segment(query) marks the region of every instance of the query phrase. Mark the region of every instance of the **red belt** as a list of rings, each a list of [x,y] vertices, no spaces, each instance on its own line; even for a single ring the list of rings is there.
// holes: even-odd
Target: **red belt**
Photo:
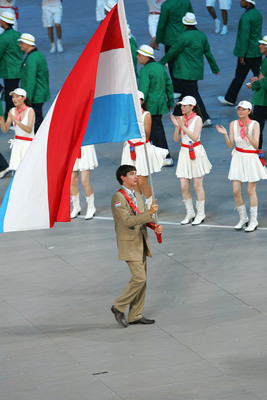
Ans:
[[[193,147],[196,147],[200,145],[202,143],[199,141],[194,143],[193,142]],[[188,145],[181,143],[181,147],[190,148],[192,147],[189,145]]]
[[[139,142],[133,143],[132,141],[128,140],[129,145],[132,146],[136,147],[137,146],[144,145],[144,142]],[[146,143],[150,142],[148,141],[150,140],[146,140]]]
[[[139,142],[133,143],[132,141],[128,140],[128,143],[130,147],[130,155],[132,160],[135,160],[136,158],[136,156],[135,147],[138,146],[144,145],[144,142]],[[147,143],[150,141],[148,140],[145,142]]]
[[[245,150],[241,148],[236,147],[236,150],[239,152],[245,153],[249,153],[258,154],[258,150]]]
[[[160,15],[160,12],[150,12],[150,14],[155,15]]]
[[[15,139],[27,141],[31,141],[34,139],[29,137],[24,137],[15,135]]]

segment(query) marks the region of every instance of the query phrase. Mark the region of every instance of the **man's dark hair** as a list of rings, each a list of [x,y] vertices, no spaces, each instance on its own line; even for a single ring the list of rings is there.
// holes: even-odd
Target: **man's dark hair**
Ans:
[[[127,173],[132,171],[136,171],[136,168],[134,166],[130,165],[122,165],[117,169],[116,173],[116,177],[118,181],[122,186],[123,182],[120,176],[122,176],[126,177]]]

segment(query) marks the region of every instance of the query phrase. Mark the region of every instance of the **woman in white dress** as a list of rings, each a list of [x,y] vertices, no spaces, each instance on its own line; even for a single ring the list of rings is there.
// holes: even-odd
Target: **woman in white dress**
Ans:
[[[249,219],[247,215],[246,208],[242,194],[242,182],[247,183],[247,188],[250,204],[250,221],[245,231],[250,232],[254,231],[258,226],[257,215],[258,201],[256,191],[256,182],[262,179],[267,179],[267,171],[259,159],[258,150],[260,130],[259,123],[250,119],[252,107],[251,103],[247,101],[241,101],[236,108],[239,119],[231,122],[229,129],[229,137],[226,129],[222,126],[216,125],[217,131],[225,136],[225,140],[228,147],[232,148],[235,143],[236,147],[232,152],[232,158],[228,178],[229,180],[233,181],[233,192],[235,201],[240,218],[239,222],[234,228],[239,231],[247,224]]]
[[[182,225],[188,224],[192,221],[192,225],[197,225],[203,222],[205,218],[205,192],[203,186],[203,179],[204,175],[209,173],[212,167],[204,148],[200,143],[200,139],[202,127],[202,119],[199,114],[200,114],[199,107],[197,106],[195,98],[191,96],[186,96],[177,104],[180,104],[183,117],[179,117],[171,116],[171,120],[175,126],[174,137],[175,142],[181,141],[181,148],[179,154],[176,175],[180,180],[182,194],[187,213],[185,218],[181,222]],[[197,214],[196,216],[193,206],[192,197],[190,190],[190,182],[193,178],[193,183],[197,198],[196,204]]]
[[[15,4],[16,2],[16,0],[0,0],[0,14],[1,16],[3,12],[7,12],[6,11],[11,13],[14,14],[15,18],[14,19],[13,29],[17,31],[18,29],[17,18],[18,20],[18,9]],[[0,27],[0,33],[1,35],[4,31],[4,29]]]
[[[98,167],[98,162],[96,154],[94,145],[87,145],[81,147],[80,153],[76,161],[72,172],[70,194],[71,192],[71,202],[73,207],[71,214],[71,218],[76,218],[80,214],[81,210],[79,195],[79,189],[78,185],[79,181],[79,171],[81,175],[81,182],[84,189],[86,200],[87,205],[87,209],[85,217],[85,220],[92,219],[96,211],[94,203],[94,195],[92,186],[90,180],[90,176],[91,172],[94,168]]]
[[[27,94],[25,90],[21,88],[18,88],[13,91],[10,94],[15,107],[14,107],[9,111],[7,120],[5,122],[3,117],[0,117],[0,126],[3,133],[7,133],[13,123],[14,124],[15,134],[14,139],[11,146],[12,147],[10,161],[9,165],[9,169],[16,171],[20,163],[32,141],[34,137],[34,130],[35,114],[34,110],[30,106],[31,104],[27,98]]]
[[[152,203],[152,195],[151,188],[148,182],[148,177],[149,173],[147,163],[143,139],[140,138],[127,141],[124,143],[121,162],[121,165],[132,165],[136,167],[138,179],[138,187],[135,189],[141,194],[143,194],[146,200],[146,205],[149,210]],[[140,91],[138,91],[142,110],[143,120],[146,137],[146,145],[150,170],[151,174],[155,172],[161,171],[164,161],[168,153],[167,149],[160,148],[153,145],[149,142],[152,121],[151,114],[147,110],[147,106],[144,100],[144,94]]]

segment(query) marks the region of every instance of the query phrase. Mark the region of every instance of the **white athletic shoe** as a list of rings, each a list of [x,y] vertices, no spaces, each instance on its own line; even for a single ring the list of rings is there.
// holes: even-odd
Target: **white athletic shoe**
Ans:
[[[230,102],[226,100],[224,96],[218,96],[217,98],[220,103],[224,105],[234,106],[235,104]]]
[[[206,120],[205,120],[203,124],[203,128],[207,127],[211,127],[213,124],[211,120],[212,119],[208,119]]]
[[[63,53],[64,50],[62,44],[60,43],[62,42],[58,40],[57,43],[57,49],[58,53]]]
[[[173,167],[174,163],[172,158],[165,158],[163,163],[163,167]]]
[[[0,179],[2,179],[9,171],[9,167],[0,172]]]
[[[215,33],[218,34],[220,33],[220,25],[221,23],[219,19],[217,17],[215,20]]]
[[[52,54],[56,53],[56,47],[55,43],[51,43],[51,47],[50,52]]]
[[[228,33],[228,29],[227,25],[223,25],[223,27],[220,33],[220,35],[226,35]]]

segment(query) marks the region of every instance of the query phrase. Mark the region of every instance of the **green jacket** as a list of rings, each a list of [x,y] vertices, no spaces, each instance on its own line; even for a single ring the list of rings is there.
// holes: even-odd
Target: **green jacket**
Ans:
[[[266,77],[259,81],[253,82],[252,86],[252,90],[256,90],[252,99],[252,104],[267,107],[267,57],[265,57],[261,64],[260,71]]]
[[[174,64],[173,75],[175,78],[187,80],[203,80],[204,74],[204,54],[214,74],[219,72],[219,68],[211,52],[207,37],[204,33],[196,29],[192,30],[190,29],[181,34],[178,41],[169,50],[166,54],[159,62],[163,65],[170,60],[174,58]]]
[[[247,58],[253,58],[261,56],[258,40],[262,39],[262,16],[258,10],[253,7],[244,12],[239,22],[237,37],[234,50],[234,54],[236,57]]]
[[[168,75],[165,68],[161,65],[154,61],[148,61],[143,67],[140,71],[139,76],[139,88],[144,94],[144,99],[148,105],[148,109],[152,115],[161,115],[169,112],[168,107],[173,107],[174,102],[173,99],[173,88],[171,80]]]
[[[35,104],[43,103],[50,100],[49,81],[49,74],[48,70],[47,63],[45,56],[36,48],[27,55],[22,65],[21,70],[21,87],[27,91],[27,96],[32,103]]]
[[[182,22],[182,19],[188,11],[193,13],[193,9],[190,0],[167,0],[162,4],[161,9],[160,16],[157,28],[156,37],[156,43],[162,43],[166,45],[171,45],[177,41],[177,35],[179,35],[186,30]]]
[[[135,39],[131,36],[129,40],[130,42],[130,47],[133,61],[134,69],[136,77],[136,79],[138,79],[137,62],[137,51],[138,47]]]
[[[19,46],[18,38],[20,38],[21,34],[13,29],[11,28],[4,31],[0,36],[0,78],[5,79],[16,79],[20,78],[21,65],[23,60],[23,54]]]

